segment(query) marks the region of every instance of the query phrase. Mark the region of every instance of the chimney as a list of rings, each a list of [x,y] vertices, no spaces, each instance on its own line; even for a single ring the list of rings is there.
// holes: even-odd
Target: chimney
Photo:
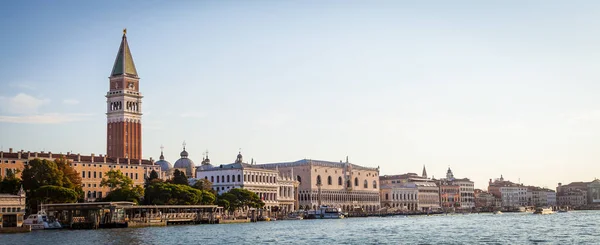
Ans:
[[[91,153],[91,162],[94,163],[95,154],[93,153]]]
[[[53,159],[52,158],[52,154],[53,153],[49,152],[49,158]]]
[[[9,153],[13,153],[13,148],[9,148]]]
[[[106,163],[107,158],[105,154],[103,158],[104,158],[104,163]]]
[[[131,163],[130,158],[127,158],[127,164],[130,165]]]
[[[118,166],[120,158],[116,158],[116,163]]]
[[[81,157],[79,153],[77,155],[77,162],[81,162]]]

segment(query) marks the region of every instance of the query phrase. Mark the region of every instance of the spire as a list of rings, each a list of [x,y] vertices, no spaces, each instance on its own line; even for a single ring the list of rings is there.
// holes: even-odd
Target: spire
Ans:
[[[111,76],[124,75],[128,75],[132,76],[137,77],[137,72],[133,60],[128,44],[126,35],[127,31],[125,28],[123,31],[122,41],[119,48],[115,61],[111,74]]]
[[[159,160],[164,160],[164,158],[163,151],[164,147],[162,144],[160,148],[161,150],[161,156],[160,154]]]
[[[423,169],[422,176],[423,178],[427,178],[427,174],[426,169],[424,164]]]

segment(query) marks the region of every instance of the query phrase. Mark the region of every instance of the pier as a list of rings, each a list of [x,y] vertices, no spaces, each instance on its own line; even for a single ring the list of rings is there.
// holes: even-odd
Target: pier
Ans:
[[[215,205],[137,205],[132,202],[98,202],[94,203],[80,203],[46,204],[41,206],[48,214],[56,219],[62,224],[64,228],[81,229],[114,228],[136,227],[163,226],[177,224],[212,224],[219,223],[223,212],[222,208]]]

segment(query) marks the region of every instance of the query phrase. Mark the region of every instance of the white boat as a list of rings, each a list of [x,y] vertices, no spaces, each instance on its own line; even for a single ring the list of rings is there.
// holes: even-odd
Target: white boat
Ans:
[[[32,214],[27,217],[28,218],[23,221],[23,226],[31,226],[31,229],[58,229],[62,228],[61,224],[57,221],[49,218],[46,213],[42,210],[36,214]]]
[[[499,211],[494,211],[494,214],[502,214],[502,212],[498,210]]]
[[[552,214],[554,213],[552,209],[550,208],[536,208],[536,211],[535,209],[534,214]]]
[[[330,207],[326,206],[321,206],[318,211],[317,209],[315,212],[315,218],[320,219],[340,219],[344,218],[344,214],[342,212],[341,208]]]

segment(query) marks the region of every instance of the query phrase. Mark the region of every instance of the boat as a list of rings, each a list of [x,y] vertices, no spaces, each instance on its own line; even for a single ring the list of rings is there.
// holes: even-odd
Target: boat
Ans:
[[[32,214],[27,217],[28,218],[23,221],[23,226],[30,226],[32,230],[47,229],[58,229],[62,228],[62,225],[56,220],[52,217],[49,217],[43,210],[39,210],[37,214]]]
[[[345,217],[344,213],[342,212],[341,208],[331,207],[323,205],[318,210],[310,211],[308,213],[308,218],[321,219],[341,219]]]
[[[501,211],[497,210],[496,212],[495,210],[493,214],[503,214]]]
[[[536,209],[533,214],[552,214],[554,213],[552,209],[550,208],[536,208]]]

